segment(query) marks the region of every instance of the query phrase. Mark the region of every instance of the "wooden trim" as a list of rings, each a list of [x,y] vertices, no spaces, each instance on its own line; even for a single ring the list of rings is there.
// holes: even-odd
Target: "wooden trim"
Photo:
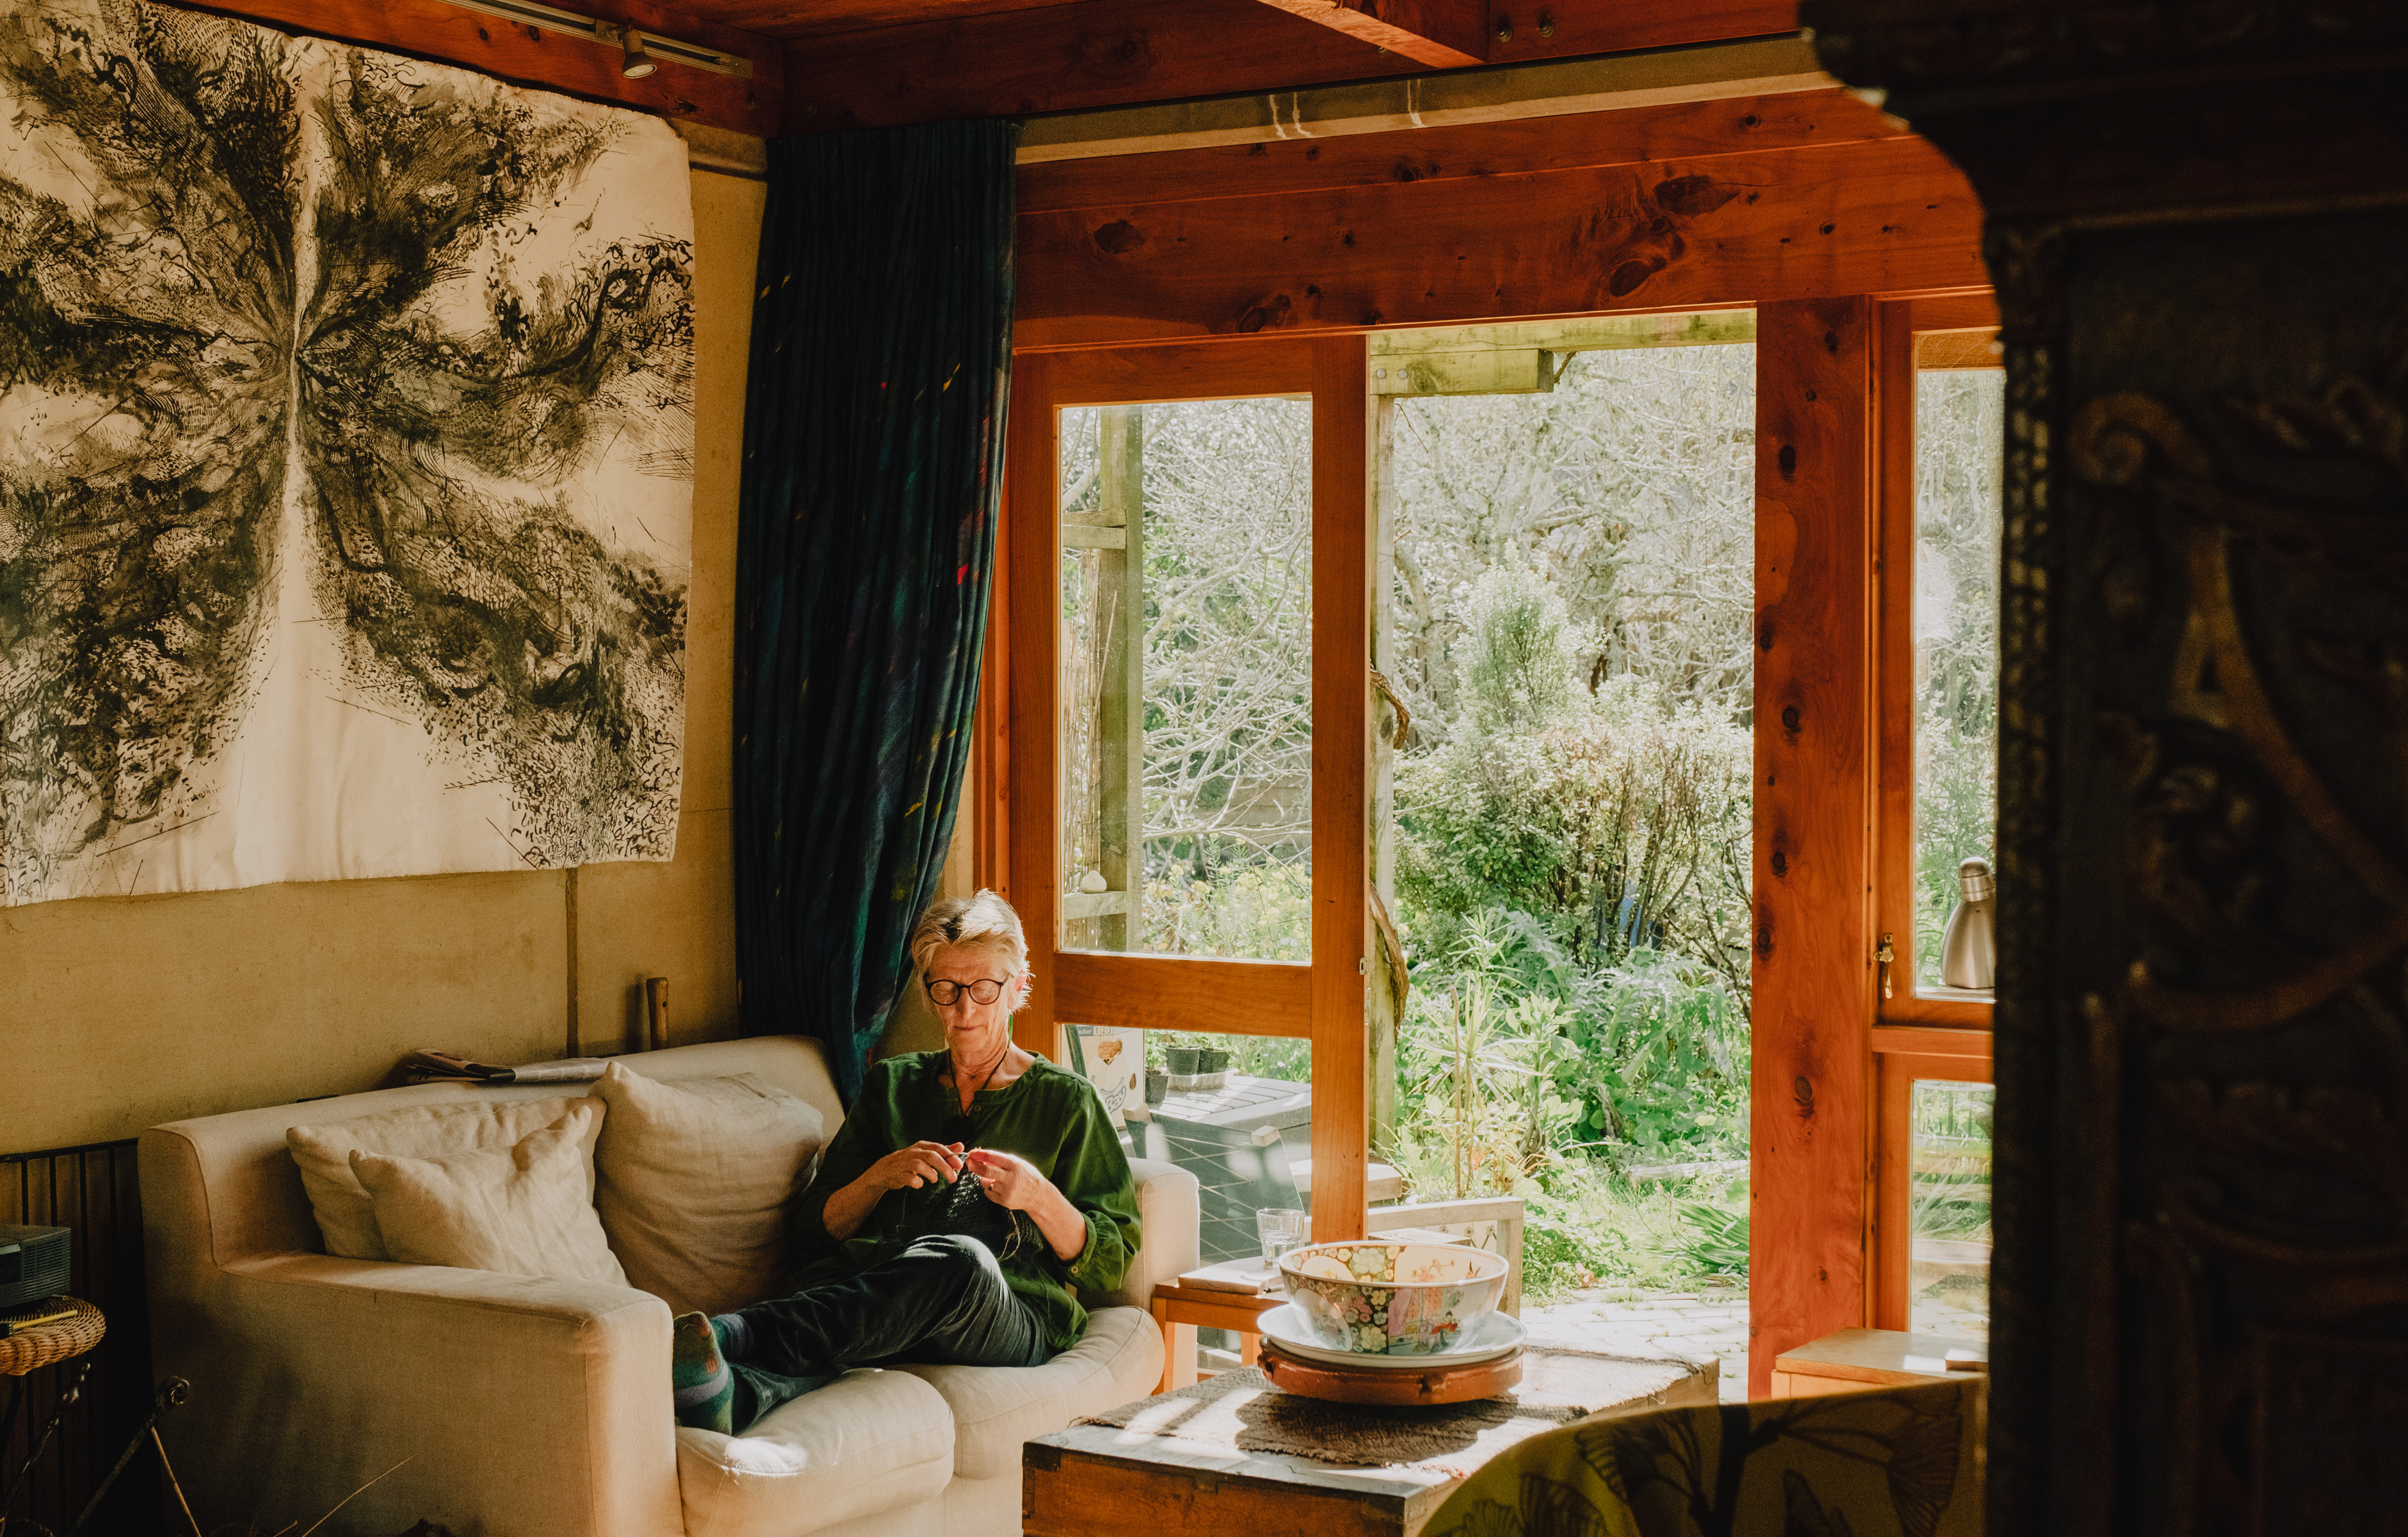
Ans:
[[[1610,165],[1698,160],[1908,136],[1911,130],[1842,91],[1814,91],[1638,107],[1335,137],[1268,137],[1262,143],[1172,149],[1099,159],[1023,163],[1016,177],[1016,209],[1022,214],[1317,192],[1411,178],[1426,193],[1450,181]]]
[[[784,0],[782,10],[758,0],[744,0],[725,13],[788,39],[796,61],[785,133],[805,133],[965,118],[1065,112],[1136,103],[1178,101],[1420,74],[1424,67],[1364,40],[1257,6],[1172,0],[1088,0],[1006,11],[981,0],[974,14],[941,15],[902,25],[863,25]],[[1547,30],[1528,12],[1495,15],[1514,24],[1511,40],[1488,42],[1486,62],[1500,65],[1796,34],[1797,0],[1616,0],[1553,6]]]
[[[1565,62],[1460,70],[1439,76],[1319,87],[1280,95],[1212,97],[1054,116],[1028,122],[1015,152],[1021,165],[1303,142],[1328,146],[1332,140],[1404,131],[1429,133],[1462,127],[1641,112],[1648,108],[1837,92],[1839,83],[1825,72],[1807,39],[1791,37],[1727,41],[1671,51],[1616,54]],[[1297,0],[1326,10],[1321,0]]]
[[[1342,332],[1625,310],[1701,308],[1737,302],[1787,302],[1844,293],[1895,294],[1980,284],[1981,210],[1962,175],[1921,138],[1906,137],[1815,146],[1756,156],[1621,164],[1421,184],[1394,178],[1326,191],[1153,203],[1144,188],[1125,204],[1018,217],[1015,335],[1021,348],[1071,348],[1271,333]]]
[[[1033,995],[1013,1018],[1014,1040],[1025,1049],[1061,1061],[1054,970],[1059,878],[1053,831],[1057,814],[1057,675],[1059,424],[1050,360],[1017,359],[1007,432],[1005,534],[1009,536],[1001,572],[1010,624],[1004,684],[1010,760],[1004,792],[1009,806],[1004,893],[1023,920],[1035,974]]]
[[[1488,0],[1261,0],[1265,4],[1432,68],[1450,69],[1478,65],[1485,61],[1488,42]]]
[[[1369,1046],[1366,1020],[1369,888],[1368,776],[1373,762],[1369,709],[1370,522],[1369,513],[1370,452],[1367,346],[1361,337],[1330,337],[1313,342],[1312,904],[1313,1238],[1318,1242],[1364,1237],[1369,1136]]]
[[[1966,1030],[1884,1024],[1876,1024],[1870,1032],[1871,1049],[1877,1057],[1890,1055],[1938,1058],[1980,1062],[1985,1075],[1992,1058],[1992,1032],[1986,1029]]]
[[[1236,346],[1178,344],[1067,353],[1055,358],[1048,377],[1054,408],[1155,402],[1276,397],[1303,398],[1310,393],[1313,364],[1310,339],[1278,337],[1246,338]]]
[[[1769,1392],[1771,1363],[1782,1351],[1865,1320],[1870,1056],[1865,1038],[1876,994],[1870,928],[1873,494],[1872,303],[1856,297],[1761,306],[1758,314],[1755,875],[1751,1225],[1751,1397]]]
[[[1993,1013],[1989,1001],[1919,989],[1914,954],[1914,605],[1916,525],[1914,447],[1918,338],[1937,333],[1963,333],[1995,321],[1995,300],[1985,292],[1884,302],[1875,306],[1879,463],[1876,628],[1876,932],[1899,935],[1892,997],[1879,1001],[1875,1017],[1883,1023],[1987,1031]]]
[[[1056,1018],[1077,1023],[1273,1037],[1310,1037],[1313,1028],[1312,967],[1297,963],[1086,951],[1057,951],[1054,956]]]
[[[1885,1050],[1877,1058],[1876,1195],[1872,1240],[1871,1328],[1901,1331],[1910,1328],[1912,1291],[1911,1174],[1912,1086],[1918,1079],[1985,1083],[1991,1080],[1986,1048],[1978,1059],[1963,1055]],[[1878,1038],[1901,1032],[1875,1031]]]
[[[391,50],[483,73],[508,81],[764,137],[777,134],[783,113],[783,50],[779,41],[641,0],[573,0],[561,7],[748,59],[754,72],[750,79],[718,75],[661,57],[652,77],[631,80],[621,75],[619,52],[586,40],[508,21],[437,0],[232,0],[196,7],[280,29]]]

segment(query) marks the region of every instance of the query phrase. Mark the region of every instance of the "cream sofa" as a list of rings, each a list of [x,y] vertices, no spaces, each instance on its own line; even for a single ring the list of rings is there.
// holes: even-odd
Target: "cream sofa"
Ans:
[[[1097,1299],[1083,1340],[1043,1368],[859,1370],[777,1410],[738,1438],[674,1427],[668,1405],[669,1306],[651,1294],[614,1286],[332,1258],[325,1253],[283,1133],[417,1103],[474,1097],[561,1098],[580,1086],[476,1087],[437,1083],[160,1125],[142,1134],[139,1161],[156,1370],[191,1382],[191,1402],[161,1423],[179,1479],[206,1528],[259,1517],[270,1531],[297,1517],[305,1528],[379,1474],[322,1531],[393,1537],[424,1518],[462,1537],[791,1537],[806,1534],[996,1537],[1019,1531],[1021,1443],[1154,1390],[1164,1362],[1160,1335],[1144,1305],[1154,1283],[1197,1264],[1197,1200],[1195,1177],[1166,1163],[1137,1164],[1143,1246],[1123,1288]],[[817,1044],[790,1036],[680,1047],[622,1059],[630,1069],[662,1081],[752,1072],[820,1107],[830,1134],[842,1116]]]

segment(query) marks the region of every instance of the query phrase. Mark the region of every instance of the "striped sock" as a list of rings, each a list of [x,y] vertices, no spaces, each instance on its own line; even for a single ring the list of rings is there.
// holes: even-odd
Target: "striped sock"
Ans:
[[[672,1323],[672,1379],[676,1422],[681,1426],[733,1433],[734,1374],[723,1356],[710,1317],[698,1311],[679,1316]]]

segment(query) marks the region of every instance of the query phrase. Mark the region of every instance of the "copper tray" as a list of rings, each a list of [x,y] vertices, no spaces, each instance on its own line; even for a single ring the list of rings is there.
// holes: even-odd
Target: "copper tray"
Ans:
[[[1283,1391],[1335,1402],[1379,1406],[1439,1405],[1498,1397],[1522,1380],[1522,1349],[1501,1358],[1467,1366],[1448,1366],[1435,1360],[1426,1373],[1391,1368],[1354,1368],[1306,1360],[1283,1352],[1274,1341],[1262,1341],[1257,1364],[1266,1376]]]

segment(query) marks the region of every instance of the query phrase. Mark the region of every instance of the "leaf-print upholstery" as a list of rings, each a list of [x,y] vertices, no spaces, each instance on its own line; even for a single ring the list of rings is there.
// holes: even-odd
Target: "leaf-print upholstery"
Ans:
[[[1978,1537],[1982,1530],[1981,1449],[1986,1377],[1809,1398],[1626,1413],[1570,1426],[1521,1442],[1484,1466],[1455,1491],[1425,1530],[1425,1537]]]

